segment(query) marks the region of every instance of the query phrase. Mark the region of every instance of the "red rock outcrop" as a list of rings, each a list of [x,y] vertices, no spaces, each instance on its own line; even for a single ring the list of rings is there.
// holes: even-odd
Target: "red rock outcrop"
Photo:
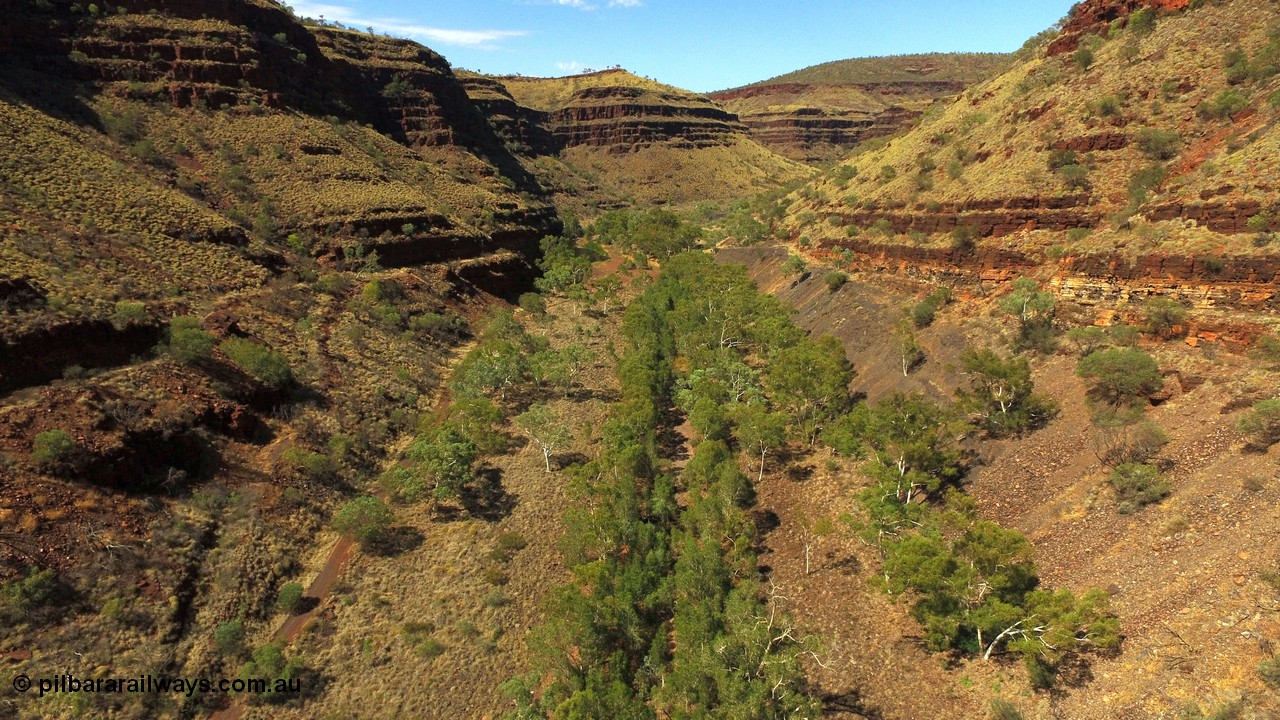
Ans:
[[[1042,198],[1014,198],[947,203],[932,207],[919,206],[911,210],[904,208],[888,211],[873,209],[830,213],[826,216],[842,226],[868,227],[879,222],[887,222],[895,233],[947,233],[959,227],[973,227],[980,236],[1004,236],[1018,231],[1035,229],[1066,230],[1077,227],[1092,227],[1102,219],[1099,213],[1090,207],[1088,196],[1065,196]]]
[[[745,135],[746,128],[737,118],[700,96],[653,91],[632,87],[592,87],[577,91],[566,106],[548,113],[548,127],[558,146],[565,148],[580,146],[605,147],[622,152],[660,143],[671,144],[682,147],[708,147],[724,144],[736,136]]]
[[[1051,42],[1047,50],[1049,56],[1075,51],[1084,36],[1090,34],[1105,35],[1108,26],[1115,20],[1126,17],[1134,11],[1144,7],[1160,10],[1175,11],[1185,9],[1191,0],[1087,0],[1074,6],[1067,22],[1062,28],[1058,38]]]

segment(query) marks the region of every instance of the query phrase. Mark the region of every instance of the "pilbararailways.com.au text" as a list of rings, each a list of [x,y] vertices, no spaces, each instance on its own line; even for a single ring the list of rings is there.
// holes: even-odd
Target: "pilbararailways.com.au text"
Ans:
[[[70,674],[62,674],[51,677],[33,678],[21,673],[13,679],[12,686],[18,693],[27,693],[32,691],[40,697],[57,693],[115,693],[182,694],[189,697],[197,693],[300,693],[302,689],[301,678],[277,678],[273,679],[257,678],[217,679],[172,677],[145,675],[134,677],[83,678]]]

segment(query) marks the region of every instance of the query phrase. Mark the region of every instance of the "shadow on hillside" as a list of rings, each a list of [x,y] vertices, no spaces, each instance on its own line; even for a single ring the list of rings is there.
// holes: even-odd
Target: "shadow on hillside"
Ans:
[[[0,99],[26,105],[45,114],[75,125],[91,126],[99,131],[103,130],[99,117],[77,92],[79,86],[76,82],[55,81],[48,72],[25,65],[18,61],[0,62]],[[69,72],[61,77],[68,77],[73,74]]]
[[[476,481],[464,487],[459,496],[459,501],[469,516],[491,522],[496,522],[509,516],[516,506],[517,498],[507,491],[502,481],[503,473],[499,467],[483,467],[477,471]]]
[[[366,545],[365,549],[371,554],[383,557],[390,557],[399,555],[421,546],[425,539],[424,535],[417,529],[409,526],[396,526],[388,529],[378,541]]]
[[[878,710],[868,707],[862,698],[859,690],[851,690],[843,693],[829,693],[821,696],[823,715],[841,713],[851,713],[869,720],[883,720],[884,716]]]

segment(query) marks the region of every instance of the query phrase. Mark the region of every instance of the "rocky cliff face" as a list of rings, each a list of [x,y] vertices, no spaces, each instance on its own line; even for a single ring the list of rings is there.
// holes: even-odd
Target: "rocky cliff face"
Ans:
[[[489,77],[462,75],[473,102],[484,111],[495,131],[517,152],[530,156],[553,156],[562,163],[558,177],[547,182],[572,190],[569,204],[594,201],[598,207],[629,199],[662,203],[680,202],[744,196],[800,176],[806,171],[753,141],[744,123],[709,98],[615,69],[561,78]]]
[[[741,137],[747,129],[734,116],[700,96],[663,92],[655,93],[632,87],[596,87],[576,92],[569,104],[549,114],[550,130],[563,148],[583,146],[606,148],[613,152],[628,152],[665,142],[675,147],[696,148],[728,145],[733,140]]]
[[[105,6],[22,1],[14,6],[0,29],[0,136],[0,288],[15,287],[0,319],[0,342],[12,348],[47,347],[49,363],[0,370],[10,386],[46,381],[68,366],[94,367],[124,361],[144,350],[106,321],[117,302],[138,302],[150,318],[216,299],[222,293],[250,289],[302,259],[341,267],[356,258],[376,258],[385,267],[500,256],[537,254],[539,237],[556,231],[558,221],[539,184],[493,130],[442,56],[413,42],[329,27],[305,26],[280,5],[264,0],[221,0],[209,3],[133,0]],[[55,340],[79,336],[82,325],[93,336],[119,334],[121,352],[110,354],[110,339],[83,345]],[[163,302],[165,286],[185,289],[183,303]],[[34,300],[20,302],[23,288],[35,288]]]
[[[1112,22],[1123,22],[1130,13],[1142,8],[1172,11],[1185,9],[1191,0],[1093,0],[1089,2],[1082,2],[1073,7],[1067,21],[1063,26],[1060,35],[1049,44],[1047,52],[1051,56],[1075,50],[1085,36],[1091,34],[1105,36]]]
[[[817,162],[835,160],[862,141],[896,134],[910,126],[934,100],[953,96],[1003,63],[1004,55],[936,55],[839,61],[818,66],[753,85],[712,93],[708,96],[739,116],[756,140],[790,158],[806,162]]]

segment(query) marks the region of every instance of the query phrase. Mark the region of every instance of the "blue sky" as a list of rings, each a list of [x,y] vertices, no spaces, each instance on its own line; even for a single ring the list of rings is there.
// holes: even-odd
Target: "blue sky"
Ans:
[[[816,0],[711,2],[707,0],[433,0],[429,2],[377,0],[294,0],[288,3],[300,14],[415,39],[446,56],[454,66],[487,73],[556,76],[620,65],[635,73],[690,90],[704,92],[738,86],[823,62],[853,57],[938,51],[1010,51],[1066,14],[1073,0]]]

